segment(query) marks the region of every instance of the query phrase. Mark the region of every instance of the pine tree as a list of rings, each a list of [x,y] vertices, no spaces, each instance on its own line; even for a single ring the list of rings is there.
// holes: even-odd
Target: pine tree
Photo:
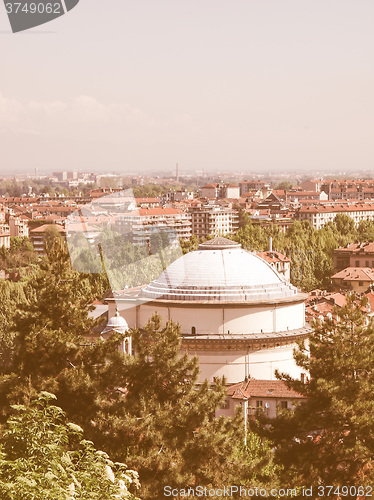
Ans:
[[[232,419],[214,419],[214,413],[226,395],[225,382],[219,380],[214,384],[205,383],[197,386],[198,360],[180,355],[181,339],[179,326],[171,323],[162,326],[159,316],[153,316],[145,329],[133,331],[133,342],[137,356],[131,357],[118,351],[118,345],[124,336],[114,334],[107,340],[88,345],[84,335],[90,333],[94,322],[89,319],[87,303],[92,299],[92,290],[84,277],[72,270],[66,249],[62,242],[55,240],[48,249],[48,261],[32,284],[28,303],[24,305],[15,321],[16,351],[10,370],[3,376],[0,391],[3,413],[8,416],[9,404],[20,403],[27,406],[41,390],[56,393],[58,404],[71,420],[82,426],[88,438],[115,459],[139,471],[142,484],[141,497],[150,500],[162,498],[164,486],[209,485],[250,484],[252,477],[263,477],[265,482],[271,480],[269,451],[251,464],[252,451],[240,452],[244,431],[240,415]]]
[[[233,419],[214,419],[214,412],[225,396],[225,386],[222,380],[213,385],[205,383],[197,388],[198,359],[180,355],[180,328],[171,322],[162,327],[160,316],[154,315],[144,329],[133,331],[133,342],[137,355],[127,361],[117,379],[118,385],[122,384],[124,396],[107,401],[99,417],[94,423],[95,441],[117,458],[139,471],[143,497],[149,499],[160,499],[165,485],[182,488],[194,484],[221,484],[225,477],[228,481],[231,474],[237,474],[241,464],[229,467],[230,459],[242,436],[240,429],[241,422],[240,417]]]
[[[165,485],[180,489],[198,485],[218,488],[230,484],[251,484],[252,478],[260,478],[265,484],[273,481],[277,469],[272,464],[272,452],[267,449],[243,449],[243,425],[241,413],[233,418],[215,418],[215,411],[226,397],[225,380],[216,380],[215,384],[204,383],[196,386],[198,371],[198,359],[180,355],[181,339],[179,326],[170,322],[162,326],[160,318],[156,313],[143,329],[133,331],[133,343],[136,353],[117,373],[118,381],[122,386],[123,395],[106,401],[98,415],[93,418],[93,440],[118,460],[124,461],[139,472],[142,498],[152,500],[162,498]]]
[[[38,275],[29,282],[27,290],[27,301],[21,304],[11,327],[13,353],[7,364],[2,366],[2,382],[0,386],[0,399],[2,411],[6,416],[10,403],[26,403],[42,389],[60,395],[69,406],[70,414],[81,413],[81,402],[91,399],[91,405],[94,405],[94,389],[96,372],[101,370],[93,365],[99,360],[110,359],[110,353],[118,357],[119,353],[113,339],[109,342],[94,346],[88,346],[85,336],[91,333],[95,322],[88,317],[89,305],[93,298],[93,288],[89,279],[74,271],[71,267],[68,253],[64,241],[54,238],[47,246],[47,258],[41,265]],[[74,393],[77,398],[69,398]],[[77,402],[75,411],[73,404]],[[99,375],[97,383],[101,382]]]
[[[373,461],[374,445],[374,422],[372,418],[374,407],[374,326],[372,320],[368,321],[361,311],[362,304],[351,296],[346,306],[339,311],[339,323],[329,321],[315,324],[315,328],[309,339],[309,353],[304,345],[295,355],[296,363],[310,373],[310,381],[306,384],[284,375],[279,375],[291,387],[304,395],[307,399],[297,407],[295,412],[284,414],[272,423],[272,437],[276,442],[278,458],[284,466],[286,477],[290,484],[306,485],[365,486],[372,484],[374,477]],[[356,498],[357,494],[345,498]]]

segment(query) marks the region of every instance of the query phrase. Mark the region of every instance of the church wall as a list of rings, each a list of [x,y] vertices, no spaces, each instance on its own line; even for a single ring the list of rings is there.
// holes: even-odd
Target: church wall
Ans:
[[[122,304],[118,304],[119,313],[124,317],[128,324],[130,328],[132,328],[136,326],[136,308],[134,307],[128,308],[124,310],[120,308]],[[109,303],[108,316],[110,319],[113,315],[114,316],[117,304],[114,301],[113,303]]]
[[[252,307],[247,309],[243,308],[226,308],[224,312],[225,320],[225,333],[246,333],[258,333],[262,332],[267,333],[273,332],[273,317],[272,306],[267,306],[265,307]]]
[[[303,301],[302,303],[292,304],[278,304],[275,310],[276,318],[276,325],[274,331],[278,332],[296,329],[300,328],[305,326],[305,305]]]
[[[292,377],[300,379],[300,376],[303,371],[300,367],[297,366],[293,358],[293,350],[296,346],[296,344],[291,344],[291,345],[269,348],[263,348],[250,351],[249,356],[249,375],[254,378],[265,380],[275,380],[276,378],[274,374],[275,370],[286,373],[292,376]]]
[[[190,334],[194,326],[197,334],[207,334],[214,333],[219,334],[262,333],[280,332],[300,328],[305,325],[305,308],[304,303],[289,303],[259,307],[219,308],[188,308],[162,305],[144,304],[138,307],[138,319],[135,307],[120,310],[121,314],[126,320],[130,327],[144,326],[156,310],[161,316],[164,323],[169,319],[180,323],[183,333]],[[109,318],[115,314],[116,303],[109,303]]]
[[[164,322],[171,318],[174,322],[180,323],[183,333],[188,334],[192,333],[192,327],[195,327],[196,334],[221,334],[262,333],[267,333],[291,330],[303,327],[305,323],[304,303],[294,304],[290,303],[283,305],[265,305],[261,307],[235,308],[229,307],[211,308],[207,306],[203,308],[179,307],[174,305],[169,307],[165,305],[144,304],[140,306],[139,321],[139,326],[143,326],[155,311],[159,312]],[[130,327],[135,325],[133,310],[126,310],[122,312]]]
[[[299,379],[303,370],[296,366],[293,356],[293,349],[297,344],[270,348],[252,349],[248,352],[244,350],[238,351],[188,350],[189,355],[195,355],[199,357],[200,368],[199,383],[207,379],[212,382],[214,377],[220,377],[225,376],[228,383],[236,383],[244,380],[247,375],[253,378],[265,380],[275,380],[274,371],[277,369]]]
[[[139,307],[138,320],[138,326],[140,327],[144,326],[156,311],[161,317],[164,325],[169,319],[168,308],[166,307],[151,305],[144,304]]]
[[[220,377],[225,376],[227,383],[233,383],[243,381],[247,373],[246,365],[248,365],[247,354],[245,351],[236,351],[232,352],[222,351],[196,351],[196,353],[189,349],[188,354],[192,356],[195,355],[199,357],[200,372],[198,382],[202,382],[206,379],[212,383],[214,377]]]

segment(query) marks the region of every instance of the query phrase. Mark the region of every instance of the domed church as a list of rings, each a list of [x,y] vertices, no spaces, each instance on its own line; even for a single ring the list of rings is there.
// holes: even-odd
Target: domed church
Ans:
[[[242,381],[247,377],[265,380],[274,380],[274,370],[288,373],[297,378],[302,378],[302,371],[293,361],[293,350],[298,339],[306,337],[311,329],[305,325],[305,304],[306,294],[301,293],[265,261],[253,253],[246,251],[237,243],[222,237],[218,237],[199,245],[197,250],[184,255],[175,261],[155,280],[145,287],[114,294],[113,298],[109,299],[109,317],[115,316],[116,306],[130,328],[143,326],[156,310],[165,321],[170,320],[180,323],[182,339],[182,351],[200,358],[200,382],[207,378],[210,382],[216,377],[225,376],[229,384]]]

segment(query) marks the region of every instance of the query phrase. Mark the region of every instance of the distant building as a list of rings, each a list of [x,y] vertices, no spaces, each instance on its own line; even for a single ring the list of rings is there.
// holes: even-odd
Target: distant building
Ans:
[[[374,268],[374,242],[363,242],[361,243],[353,243],[346,246],[335,249],[333,255],[335,273],[349,267],[367,267]]]
[[[342,289],[351,290],[357,293],[362,293],[366,292],[370,285],[374,285],[374,269],[367,267],[349,267],[333,275],[331,278],[334,290],[338,291]]]
[[[35,251],[40,254],[45,254],[45,237],[46,231],[48,231],[51,227],[56,229],[62,236],[66,236],[66,232],[64,228],[57,224],[45,224],[30,231],[30,237]]]
[[[254,180],[250,181],[247,180],[239,182],[240,197],[241,196],[245,195],[244,194],[254,190],[256,191],[269,189],[270,187],[269,183],[263,182],[265,181]]]
[[[66,181],[68,178],[68,173],[64,171],[63,172],[59,171],[61,172],[53,172],[52,175],[54,177],[60,182],[62,181]]]
[[[138,207],[150,209],[148,208],[156,208],[160,206],[160,199],[157,197],[144,197],[142,198],[135,198],[135,202]]]
[[[239,199],[240,197],[240,188],[237,186],[233,184],[224,184],[219,186],[219,197],[222,198],[235,199]]]
[[[374,202],[321,202],[311,206],[302,206],[295,214],[295,219],[301,221],[305,220],[310,222],[310,223],[315,229],[319,229],[324,226],[327,222],[332,221],[339,214],[344,214],[350,216],[353,220],[356,227],[362,220],[366,220],[374,218]]]
[[[279,191],[274,191],[265,199],[258,202],[256,208],[260,210],[269,209],[271,213],[275,212],[279,212],[286,208],[286,192],[282,190],[277,190]]]
[[[320,179],[318,180],[313,180],[307,181],[301,184],[302,188],[306,190],[319,191],[324,191],[328,196],[328,200],[356,200],[361,201],[374,199],[374,179],[344,179],[336,180],[328,179],[324,180]]]
[[[176,202],[180,202],[186,200],[192,200],[194,197],[194,193],[191,191],[187,191],[186,189],[182,189],[180,190],[175,190],[177,191],[172,190],[168,190],[164,199],[165,199],[166,202],[172,202],[170,203]]]
[[[199,238],[205,238],[210,235],[224,235],[233,233],[238,229],[239,219],[238,213],[236,210],[215,206],[205,205],[201,207],[190,207],[189,212],[191,217],[192,229],[192,234],[196,235]]]
[[[283,254],[276,251],[270,250],[265,252],[257,252],[257,255],[268,263],[280,274],[286,279],[284,280],[290,281],[290,266],[291,262],[289,258]]]
[[[345,295],[339,292],[327,294],[328,292],[316,289],[309,293],[309,298],[306,305],[306,320],[311,323],[314,320],[325,321],[326,318],[338,323],[339,319],[336,309],[339,309],[346,305],[347,301]]]
[[[134,211],[121,214],[116,220],[116,225],[121,228],[121,232],[132,232],[134,243],[146,245],[145,234],[154,228],[159,228],[165,231],[170,231],[171,236],[175,235],[180,238],[185,240],[189,239],[192,234],[191,229],[191,216],[186,212],[171,208],[161,208],[144,209],[139,209]]]
[[[227,395],[225,403],[220,409],[216,411],[216,416],[225,416],[230,417],[235,415],[237,407],[241,407],[248,417],[253,417],[260,414],[271,418],[275,418],[280,410],[288,409],[293,410],[295,407],[295,403],[306,399],[305,397],[293,390],[288,388],[284,382],[279,380],[265,380],[249,379],[248,381],[244,381],[231,385],[227,389]],[[302,379],[306,381],[307,376],[305,373]]]
[[[202,198],[212,198],[216,199],[218,196],[218,184],[216,183],[210,183],[212,184],[208,184],[201,187],[200,192]]]
[[[327,201],[328,199],[328,194],[327,194],[323,191],[289,191],[291,192],[287,192],[287,197],[288,201],[292,201],[292,202],[296,201],[301,202],[301,200],[306,200]]]
[[[208,184],[204,186],[200,189],[202,199],[203,198],[211,198],[215,199],[218,198],[223,198],[240,199],[240,188],[234,184],[222,183],[211,183],[213,184]]]
[[[9,221],[10,237],[28,237],[29,235],[29,231],[28,220],[29,220],[27,217],[23,216],[18,217],[10,216]]]

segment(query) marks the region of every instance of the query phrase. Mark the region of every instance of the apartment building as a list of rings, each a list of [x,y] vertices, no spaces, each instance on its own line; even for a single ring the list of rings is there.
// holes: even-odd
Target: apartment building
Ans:
[[[10,216],[9,219],[9,223],[10,237],[29,237],[29,233],[28,218],[22,215],[18,217]]]
[[[159,227],[162,231],[170,233],[171,238],[175,236],[184,240],[188,240],[192,234],[191,229],[191,216],[186,212],[172,208],[154,208],[152,209],[140,209],[122,214],[117,217],[115,224],[122,232],[131,232],[134,243],[141,244],[146,244],[147,234]]]
[[[307,190],[309,189],[315,191],[323,191],[328,195],[328,199],[333,201],[336,200],[369,200],[374,199],[374,179],[351,179],[331,180],[325,179],[327,180],[312,180],[302,183],[302,188]]]
[[[215,235],[215,236],[233,233],[238,229],[238,212],[235,210],[214,205],[215,206],[206,205],[199,207],[190,207],[189,212],[191,217],[192,229],[192,234],[196,235],[199,238],[205,238],[210,235]]]
[[[35,251],[42,255],[45,254],[45,239],[46,233],[50,230],[54,230],[58,232],[61,236],[66,237],[66,232],[64,228],[58,224],[45,224],[34,229],[30,231],[30,237]]]
[[[202,198],[221,198],[240,199],[240,187],[233,184],[225,183],[212,183],[204,186],[200,190]]]
[[[349,216],[353,219],[356,226],[363,220],[371,219],[374,218],[374,202],[332,202],[328,203],[321,203],[310,206],[302,206],[295,214],[295,219],[301,221],[308,220],[315,229],[319,229],[331,220],[332,222],[338,214],[344,214]]]
[[[374,242],[364,242],[360,243],[353,243],[346,246],[335,249],[333,255],[335,273],[338,272],[348,267],[361,267],[374,268]]]
[[[374,284],[374,269],[367,267],[349,267],[342,270],[332,276],[331,279],[334,290],[338,291],[342,290],[351,290],[357,293],[363,293],[367,291],[369,287]]]
[[[263,181],[256,180],[252,180],[250,181],[247,180],[239,182],[240,196],[242,196],[246,193],[250,192],[254,190],[256,191],[269,189],[270,187],[269,183],[267,183]]]

